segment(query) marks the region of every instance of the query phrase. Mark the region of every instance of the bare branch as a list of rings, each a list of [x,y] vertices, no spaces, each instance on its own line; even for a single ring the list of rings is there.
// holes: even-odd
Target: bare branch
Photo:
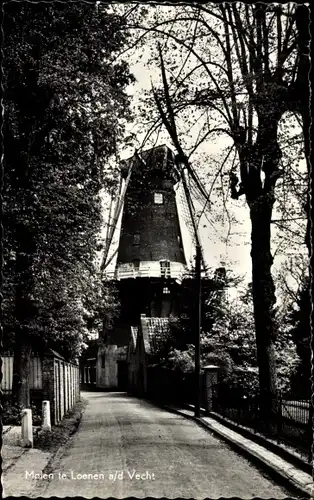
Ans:
[[[269,34],[268,29],[266,23],[266,5],[262,4],[262,32],[263,36],[264,56],[264,63],[265,71],[268,75],[269,71],[269,43],[268,36]]]
[[[232,120],[228,104],[217,80],[209,69],[208,67],[208,63],[203,60],[195,50],[190,47],[183,41],[174,35],[171,34],[170,37],[180,45],[184,46],[186,48],[191,51],[191,52],[202,65],[208,75],[210,79],[214,84],[216,88],[218,94],[219,94],[224,106],[225,111],[228,118],[228,124],[231,125]],[[130,25],[132,26],[128,26],[129,29],[145,29],[147,33],[152,32],[158,33],[162,35],[162,36],[166,36],[165,32],[154,27],[149,28],[134,26]],[[144,38],[143,34],[140,38]],[[166,22],[159,24],[165,24]]]
[[[244,82],[246,86],[249,96],[253,99],[253,94],[252,77],[249,73],[248,69],[246,53],[245,47],[242,34],[244,30],[242,22],[236,7],[233,3],[232,7],[235,20],[236,24],[236,29],[232,28],[233,32],[233,36],[236,44],[238,38],[239,40],[241,51],[241,57],[239,53],[239,63],[241,70]],[[250,38],[249,53],[252,61],[256,59],[255,54],[255,50],[253,47],[252,42],[253,38]],[[230,12],[230,19],[231,17],[231,10]]]
[[[155,120],[153,124],[149,129],[146,134],[142,142],[142,144],[145,144],[149,138],[162,124],[161,117],[157,117],[159,118]]]
[[[191,54],[191,48],[193,48],[195,41],[199,19],[198,18],[195,24],[192,41],[191,46],[185,59],[176,78],[177,82],[179,78],[189,58]],[[200,12],[201,11],[198,11],[198,17]]]
[[[197,142],[189,156],[189,159],[192,155],[197,149],[206,139],[210,134],[217,132],[221,132],[225,134],[226,134],[233,139],[231,132],[225,129],[217,127],[218,128],[211,129],[206,132],[202,138]]]
[[[199,219],[197,225],[199,225],[201,217],[205,211],[207,205],[210,201],[210,199],[214,185],[218,177],[221,173],[234,147],[234,143],[229,149],[227,154],[223,161],[222,165],[216,173],[216,174],[212,183],[206,199],[201,213],[199,217]]]
[[[225,4],[225,6],[219,5],[220,9],[222,13],[224,20],[224,26],[226,42],[226,61],[228,73],[228,78],[231,96],[231,104],[233,117],[233,121],[236,126],[238,125],[238,120],[237,107],[235,93],[233,74],[232,68],[231,57],[230,37],[229,32],[229,28],[227,22],[225,11],[225,8],[228,9],[228,4]]]
[[[282,13],[282,9],[281,5],[278,5],[276,12],[277,24],[277,67],[279,67],[281,58],[281,52],[282,44],[281,46],[282,40],[282,23],[281,19]]]
[[[257,45],[257,50],[256,65],[257,69],[256,76],[258,75],[258,77],[256,81],[257,88],[259,89],[261,84],[263,81],[263,69],[262,65],[263,57],[262,47],[263,49],[262,34],[262,28],[261,17],[260,4],[256,4],[254,10],[254,16],[256,20],[256,24],[257,42],[256,47]]]
[[[165,98],[167,111],[171,126],[173,135],[174,135],[176,143],[177,141],[178,143],[178,138],[174,116],[173,108],[172,107],[168,84],[166,76],[166,74],[163,57],[160,45],[158,43],[158,48],[161,65],[162,78]]]
[[[176,78],[177,82],[177,90],[181,87],[188,78],[196,71],[203,66],[203,62],[194,67],[192,70],[187,73],[181,81],[178,81],[178,75]],[[205,61],[204,60],[205,64],[213,66],[218,68],[228,76],[228,72],[226,68],[220,64],[216,62],[210,61]],[[180,68],[180,72],[179,75],[181,73],[181,69]]]
[[[296,13],[295,15],[295,11],[290,17],[288,16],[286,21],[285,32],[285,37],[282,46],[282,52],[284,52],[284,53],[288,50],[288,46],[291,35],[293,31],[293,26],[294,28]]]

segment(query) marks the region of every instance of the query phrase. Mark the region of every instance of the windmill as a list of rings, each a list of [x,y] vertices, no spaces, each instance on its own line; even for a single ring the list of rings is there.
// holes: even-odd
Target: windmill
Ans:
[[[160,276],[159,261],[169,261],[171,265],[167,272],[179,279],[182,274],[189,267],[190,255],[187,247],[192,244],[194,236],[188,205],[175,161],[174,153],[165,144],[139,153],[136,151],[132,157],[124,161],[121,167],[121,179],[118,196],[110,201],[109,214],[102,266],[102,270],[105,275],[119,280],[131,277]],[[114,272],[107,271],[112,264],[115,257],[116,263]],[[113,240],[119,238],[119,243],[113,244]]]
[[[191,269],[192,249],[199,245],[201,249],[202,272],[207,276],[207,269],[198,233],[199,219],[196,215],[196,211],[192,199],[192,193],[203,205],[202,213],[206,214],[205,209],[208,204],[209,198],[191,164],[188,170],[181,163],[179,159],[168,146],[163,145],[141,152],[135,151],[133,156],[122,162],[120,182],[118,188],[118,195],[114,194],[110,197],[107,227],[101,268],[103,275],[109,278],[122,278],[120,266],[115,266],[115,271],[109,270],[117,257],[122,243],[120,234],[125,202],[130,184],[132,173],[142,176],[143,172],[150,168],[156,154],[163,156],[163,166],[164,172],[168,169],[173,170],[171,175],[175,177],[172,184],[174,188],[180,229],[187,270]],[[155,168],[155,175],[158,179],[158,172]],[[125,276],[127,271],[127,266],[124,266]],[[142,187],[138,185],[138,190],[142,191]],[[135,272],[129,266],[131,274]],[[125,262],[132,262],[132,258]],[[146,258],[147,262],[152,259]]]
[[[121,179],[117,196],[111,200],[102,267],[103,275],[115,282],[118,289],[121,306],[120,316],[113,325],[105,326],[103,342],[106,344],[100,348],[96,377],[98,387],[115,387],[118,374],[115,358],[118,346],[128,345],[130,326],[137,326],[143,314],[150,318],[166,318],[179,315],[183,290],[181,282],[191,274],[192,269],[190,264],[192,249],[197,241],[197,223],[192,202],[189,195],[188,184],[190,180],[183,174],[181,166],[172,150],[166,144],[140,152],[136,151],[132,157],[124,161],[121,166]],[[104,356],[105,361],[99,361],[99,356]],[[199,264],[203,257],[199,251]],[[114,269],[111,273],[108,268],[114,265]]]
[[[118,378],[116,364],[114,360],[114,348],[128,344],[130,328],[138,325],[143,314],[150,318],[167,318],[171,315],[178,316],[180,310],[181,282],[191,269],[189,248],[196,249],[195,268],[196,284],[195,295],[198,312],[196,330],[198,334],[196,341],[196,373],[200,372],[200,350],[199,339],[201,310],[201,275],[207,273],[203,251],[200,240],[198,229],[199,222],[191,194],[191,186],[206,207],[208,203],[208,195],[201,183],[199,178],[183,152],[178,139],[174,122],[170,123],[155,93],[156,104],[177,151],[177,155],[166,145],[159,146],[143,151],[135,151],[134,155],[121,163],[121,177],[117,196],[110,201],[109,215],[102,267],[103,275],[114,280],[119,290],[121,313],[112,330],[108,329],[105,333],[107,349],[103,372],[104,385],[99,387],[112,387],[113,381]],[[114,269],[111,273],[108,268],[114,264]],[[169,110],[167,115],[172,116]]]

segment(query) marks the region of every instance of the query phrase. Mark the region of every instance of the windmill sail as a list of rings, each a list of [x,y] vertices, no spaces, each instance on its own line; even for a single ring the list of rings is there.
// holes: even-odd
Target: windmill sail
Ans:
[[[109,230],[107,234],[107,239],[105,247],[103,262],[102,266],[102,270],[105,270],[106,268],[113,259],[114,255],[108,260],[108,256],[112,242],[114,234],[116,230],[117,224],[123,208],[124,204],[124,200],[126,192],[131,176],[133,164],[133,159],[132,159],[129,166],[128,171],[127,177],[123,185],[122,178],[120,185],[120,194],[119,194],[112,221],[110,224],[110,218],[108,226]]]
[[[106,231],[105,244],[104,249],[105,247],[105,259],[107,256],[108,252],[108,248],[109,236],[112,219],[112,214],[113,210],[114,200],[112,193],[110,195],[109,211],[108,215],[108,219]],[[121,183],[120,181],[119,188],[119,192],[120,194],[121,187]]]
[[[179,221],[181,230],[184,251],[186,260],[188,267],[192,267],[192,263],[194,255],[194,249],[196,244],[195,240],[195,236],[187,201],[186,196],[183,185],[182,180],[180,180],[176,188],[176,195],[178,210]]]

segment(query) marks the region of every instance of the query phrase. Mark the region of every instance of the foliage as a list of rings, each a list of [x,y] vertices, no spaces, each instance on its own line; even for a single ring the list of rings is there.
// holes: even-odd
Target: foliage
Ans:
[[[239,289],[236,297],[228,300],[226,295],[221,296],[220,301],[219,314],[217,314],[217,302],[215,309],[215,318],[210,329],[203,329],[201,335],[201,367],[211,364],[218,365],[220,369],[220,382],[229,386],[232,390],[236,390],[247,396],[252,396],[258,394],[258,376],[252,295],[252,287],[250,283],[241,293]],[[291,392],[299,359],[293,339],[293,333],[286,325],[286,320],[278,307],[276,318],[277,334],[275,345],[275,353],[277,369],[277,388],[283,393]],[[194,345],[185,344],[186,335],[185,330],[188,323],[187,317],[170,319],[170,333],[162,345],[162,349],[158,353],[164,366],[183,374],[194,370]],[[214,311],[207,305],[205,314],[212,315]]]
[[[273,210],[276,199],[276,183],[283,175],[282,150],[279,138],[279,122],[288,111],[300,114],[302,118],[306,152],[308,156],[308,114],[309,88],[308,81],[309,59],[309,13],[307,7],[290,5],[277,6],[258,3],[253,5],[234,4],[182,6],[174,11],[157,7],[147,22],[129,22],[133,30],[140,30],[142,39],[147,35],[158,36],[160,43],[156,46],[153,41],[156,62],[160,64],[162,79],[162,89],[153,87],[152,94],[157,118],[153,118],[152,129],[161,122],[165,127],[178,153],[178,163],[187,170],[191,178],[195,178],[189,160],[196,149],[210,138],[223,134],[231,138],[231,145],[219,172],[214,177],[214,181],[224,173],[223,169],[232,149],[236,152],[233,164],[228,166],[231,198],[238,200],[243,194],[249,210],[252,230],[251,237],[252,277],[255,331],[261,395],[265,412],[270,414],[276,390],[275,340],[276,336],[275,307],[276,300],[274,283],[271,271],[273,260],[271,252],[271,227]],[[198,135],[192,130],[197,123]]]
[[[297,355],[294,372],[291,381],[291,388],[294,393],[308,397],[311,392],[311,317],[312,310],[311,299],[311,286],[309,272],[308,259],[302,254],[296,254],[284,262],[277,276],[278,286],[281,289],[282,299],[279,310],[281,318],[281,324],[285,326],[290,343],[296,351]]]
[[[251,283],[246,290],[228,304],[228,311],[226,315],[226,328],[228,337],[218,337],[218,342],[222,340],[225,349],[229,352],[234,364],[234,370],[231,378],[230,383],[234,385],[241,384],[243,388],[247,387],[250,394],[257,390],[258,382],[256,343],[254,331],[254,322],[252,292]],[[293,377],[298,359],[297,353],[292,339],[292,335],[286,327],[279,308],[276,308],[276,327],[275,356],[277,376],[277,389],[284,393],[291,390],[291,378]]]
[[[211,352],[206,352],[201,355],[201,363],[202,367],[209,365],[215,365],[219,367],[219,381],[223,382],[227,380],[229,381],[232,377],[234,372],[234,363],[232,358],[228,350],[220,348],[216,348]],[[201,349],[203,342],[203,338],[201,341]]]
[[[288,319],[291,326],[291,333],[299,358],[299,360],[295,376],[293,382],[294,390],[298,393],[306,394],[307,398],[311,393],[311,349],[311,320],[312,312],[311,295],[310,280],[308,277],[303,284],[301,289],[298,294],[298,298],[295,309],[292,306]]]
[[[167,362],[165,365],[166,367],[175,372],[184,373],[189,373],[194,371],[194,345],[188,345],[186,350],[183,351],[173,348],[170,349]]]
[[[229,392],[231,394],[246,398],[249,397],[254,397],[258,395],[259,391],[259,387],[258,374],[257,369],[253,370],[248,367],[241,369],[237,369],[232,372],[232,376],[227,379],[224,385]]]
[[[3,425],[17,425],[15,426],[21,425],[21,413],[23,409],[23,405],[16,404],[9,401],[5,401],[3,405],[2,412],[2,421]],[[34,403],[30,408],[32,411],[32,424],[35,426],[40,426],[42,422],[41,412]]]
[[[112,281],[104,279],[102,283],[102,291],[98,301],[92,300],[91,305],[97,308],[98,312],[97,318],[100,322],[98,326],[99,333],[103,328],[111,328],[115,320],[119,317],[120,311],[119,291],[115,283]]]
[[[169,332],[160,340],[157,352],[153,355],[152,362],[156,363],[160,363],[164,366],[175,371],[186,373],[194,370],[194,350],[195,322],[195,305],[191,299],[196,282],[192,279],[187,279],[182,281],[182,295],[180,299],[181,311],[179,317],[169,317]],[[225,292],[236,280],[234,276],[229,276],[223,271],[224,278],[219,277],[216,271],[213,275],[212,279],[206,279],[202,280],[202,320],[201,343],[201,367],[214,363],[220,366],[224,375],[229,375],[232,367],[232,360],[229,354],[222,348],[223,342],[218,344],[213,341],[215,337],[215,332],[225,321],[225,309],[224,304],[226,299]]]
[[[3,405],[2,415],[2,419],[3,425],[20,425],[21,423],[21,416],[22,406],[20,405],[11,404],[11,402],[6,401]]]
[[[128,97],[124,88],[133,81],[126,62],[115,62],[116,55],[127,42],[127,32],[123,29],[124,19],[105,8],[98,12],[93,5],[79,4],[7,3],[5,7],[4,42],[4,141],[5,145],[3,207],[5,234],[4,251],[4,334],[8,345],[22,337],[39,347],[43,344],[53,345],[69,357],[79,354],[90,331],[99,330],[101,318],[107,306],[102,298],[102,285],[95,258],[102,221],[101,210],[101,192],[115,187],[115,171],[108,171],[108,162],[122,137],[124,124],[130,118]]]

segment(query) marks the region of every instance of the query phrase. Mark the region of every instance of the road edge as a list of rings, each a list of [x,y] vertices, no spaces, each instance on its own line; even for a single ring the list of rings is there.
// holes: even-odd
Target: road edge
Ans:
[[[239,443],[220,431],[209,423],[205,421],[202,417],[198,418],[183,411],[166,405],[161,406],[168,411],[189,419],[193,421],[205,429],[210,431],[222,439],[233,448],[240,452],[248,458],[257,463],[269,472],[278,477],[297,492],[302,495],[306,495],[306,498],[314,498],[314,488],[313,483],[301,484],[293,475],[288,475],[286,471],[277,464],[272,463],[256,452],[250,449],[243,443]],[[295,466],[291,465],[289,470],[299,472]]]

